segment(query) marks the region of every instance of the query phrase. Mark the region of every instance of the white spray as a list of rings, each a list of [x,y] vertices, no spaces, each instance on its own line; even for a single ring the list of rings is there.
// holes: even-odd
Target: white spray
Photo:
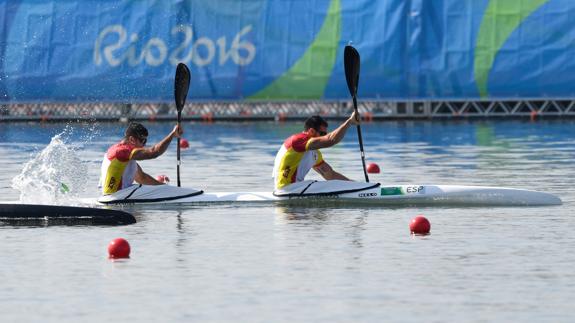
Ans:
[[[66,144],[63,138],[71,136],[72,129],[68,127],[63,132],[51,138],[51,143],[25,164],[21,173],[12,179],[12,187],[20,192],[20,202],[30,204],[45,204],[66,205],[77,204],[77,199],[86,188],[85,184],[89,181],[88,174],[88,165],[79,158],[77,152],[74,147]]]

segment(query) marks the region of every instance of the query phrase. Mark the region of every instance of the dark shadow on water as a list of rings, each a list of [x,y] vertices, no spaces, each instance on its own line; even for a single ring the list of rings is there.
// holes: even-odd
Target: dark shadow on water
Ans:
[[[56,205],[44,205],[12,203],[8,204],[0,204],[0,225],[36,227],[59,226],[112,226],[134,224],[137,220],[133,214],[120,210],[108,208],[99,208]]]
[[[84,219],[82,218],[78,219],[72,218],[57,218],[35,219],[10,219],[0,218],[0,226],[4,227],[25,228],[41,228],[57,226],[84,227],[102,227],[117,226],[128,225],[122,223],[103,221],[100,219],[88,218]]]

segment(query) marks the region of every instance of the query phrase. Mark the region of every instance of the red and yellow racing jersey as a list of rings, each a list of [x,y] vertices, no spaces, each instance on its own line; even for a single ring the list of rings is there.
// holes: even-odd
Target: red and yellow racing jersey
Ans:
[[[117,191],[132,185],[137,171],[137,164],[135,160],[132,160],[132,157],[137,148],[131,144],[125,143],[119,143],[109,148],[103,159],[101,170],[100,184],[103,194],[111,194]]]
[[[311,168],[318,166],[324,162],[320,150],[309,150],[309,141],[311,138],[307,133],[300,133],[291,136],[285,140],[278,152],[275,159],[273,175],[276,190],[292,183],[303,181],[305,177]]]

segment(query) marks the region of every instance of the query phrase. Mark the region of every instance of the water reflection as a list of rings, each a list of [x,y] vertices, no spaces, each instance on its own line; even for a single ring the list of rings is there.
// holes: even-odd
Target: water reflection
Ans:
[[[324,222],[329,220],[328,216],[329,212],[324,208],[309,208],[298,206],[282,205],[284,206],[278,206],[275,208],[276,218],[276,224],[280,224],[283,225],[291,223],[306,224],[319,223]]]
[[[353,217],[349,217],[350,208],[342,208],[326,207],[320,208],[288,205],[275,206],[275,215],[276,213],[275,223],[276,227],[284,227],[288,226],[312,228],[317,231],[325,231],[326,234],[330,234],[335,231],[349,240],[350,245],[360,248],[363,247],[362,238],[362,233],[365,229],[369,212],[374,209],[364,208],[355,208],[352,210],[358,214]]]

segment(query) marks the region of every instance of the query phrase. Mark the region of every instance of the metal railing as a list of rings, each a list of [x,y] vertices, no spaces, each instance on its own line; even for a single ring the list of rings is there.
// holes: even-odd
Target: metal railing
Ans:
[[[359,103],[359,110],[364,118],[368,120],[407,119],[483,118],[544,117],[575,117],[575,100],[568,99],[554,100],[535,100],[496,100],[488,101],[482,100],[402,101],[363,101]],[[0,105],[0,121],[60,121],[90,119],[105,121],[149,120],[153,121],[173,120],[177,113],[174,105],[161,103],[133,104],[103,103],[80,103],[38,104],[24,104]],[[257,102],[244,101],[238,102],[219,102],[192,102],[185,105],[182,114],[183,120],[196,120],[208,122],[218,120],[277,120],[300,119],[315,114],[331,118],[345,117],[353,110],[349,101],[291,101]]]

